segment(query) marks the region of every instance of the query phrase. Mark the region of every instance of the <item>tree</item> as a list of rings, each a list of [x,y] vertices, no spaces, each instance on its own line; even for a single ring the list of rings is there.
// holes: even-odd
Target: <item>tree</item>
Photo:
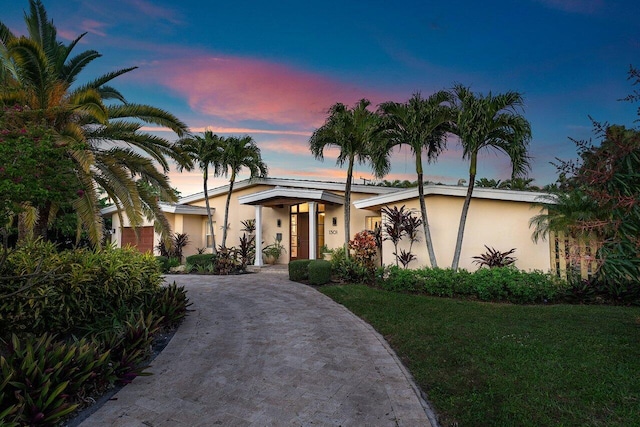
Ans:
[[[233,136],[222,139],[222,152],[219,162],[219,175],[229,176],[229,188],[226,199],[224,220],[222,242],[221,244],[222,248],[226,248],[226,241],[228,226],[228,217],[230,201],[235,181],[238,174],[244,167],[250,170],[250,179],[263,178],[268,175],[268,170],[267,165],[263,162],[260,149],[255,142],[250,136],[236,137]]]
[[[203,172],[203,187],[209,227],[212,240],[212,251],[216,254],[215,233],[208,194],[208,187],[209,169],[212,165],[214,169],[214,176],[219,175],[222,171],[222,166],[221,162],[224,151],[224,139],[207,129],[202,136],[192,136],[181,139],[177,142],[183,152],[189,155]]]
[[[488,188],[501,188],[502,181],[494,179],[481,178],[477,180],[476,180],[475,184],[477,187]]]
[[[434,162],[445,147],[447,133],[451,118],[451,111],[447,104],[452,101],[451,94],[445,91],[439,91],[425,99],[418,93],[414,94],[408,102],[404,103],[387,102],[380,105],[379,111],[382,118],[382,126],[385,142],[376,155],[376,162],[388,162],[388,157],[395,146],[408,145],[414,155],[417,175],[417,182],[423,229],[431,267],[437,267],[437,262],[430,231],[424,194],[424,173],[421,154],[425,153],[428,163]]]
[[[341,167],[347,163],[347,174],[345,186],[344,224],[345,240],[344,246],[347,258],[349,253],[350,229],[351,188],[353,176],[353,169],[356,162],[363,164],[367,162],[372,163],[371,149],[378,137],[376,133],[378,121],[378,116],[368,109],[370,101],[362,98],[352,109],[341,103],[334,104],[328,111],[328,117],[323,125],[314,132],[309,140],[310,150],[316,159],[323,161],[325,147],[337,147],[340,151],[335,164]],[[379,178],[388,172],[388,165],[382,165],[378,168],[374,168],[374,174]]]
[[[606,283],[613,284],[633,281],[637,283],[640,276],[640,193],[640,131],[616,125],[601,125],[594,122],[595,134],[603,140],[599,146],[583,141],[577,141],[579,157],[578,162],[560,161],[557,166],[564,180],[561,184],[564,189],[553,196],[553,202],[541,205],[548,211],[535,217],[532,221],[536,227],[533,238],[543,236],[550,231],[563,231],[580,239],[595,238],[599,244],[597,257],[599,262],[598,277]]]
[[[185,167],[190,167],[189,160],[167,140],[141,131],[141,122],[168,127],[179,136],[186,134],[187,126],[171,114],[155,107],[128,103],[122,94],[108,84],[112,79],[136,69],[134,67],[114,71],[79,86],[74,84],[80,73],[88,64],[102,55],[90,49],[72,57],[72,51],[85,35],[81,35],[67,45],[57,40],[57,31],[40,0],[30,0],[30,12],[24,14],[29,37],[15,37],[4,23],[0,23],[0,104],[5,108],[20,104],[22,120],[41,125],[53,131],[57,146],[66,148],[67,154],[75,163],[75,173],[81,186],[71,203],[81,225],[85,227],[92,242],[98,246],[102,239],[102,219],[100,214],[98,194],[101,188],[119,208],[118,215],[124,210],[134,227],[142,223],[144,217],[155,218],[158,230],[169,231],[169,225],[158,205],[158,199],[142,183],[155,187],[166,200],[176,200],[166,175],[169,169],[167,156]],[[50,217],[57,210],[54,202],[50,201],[39,209],[38,234],[45,236]]]
[[[493,96],[490,92],[487,96],[475,94],[468,88],[457,84],[453,89],[455,101],[453,126],[451,132],[458,137],[463,149],[463,158],[469,160],[469,174],[468,187],[462,210],[452,265],[452,269],[457,270],[461,252],[465,226],[475,182],[479,152],[484,149],[491,149],[502,152],[508,156],[512,165],[512,179],[524,174],[529,168],[528,144],[531,138],[531,128],[529,122],[519,113],[524,101],[520,93],[511,91]]]

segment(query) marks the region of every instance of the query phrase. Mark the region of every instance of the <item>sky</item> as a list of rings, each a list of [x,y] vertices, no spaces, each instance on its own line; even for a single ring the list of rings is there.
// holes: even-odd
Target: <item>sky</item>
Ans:
[[[338,102],[351,106],[364,97],[375,107],[383,101],[406,102],[416,91],[425,96],[460,83],[481,94],[519,91],[526,101],[522,113],[532,125],[530,178],[539,186],[556,181],[555,159],[576,158],[574,139],[593,139],[591,118],[598,121],[637,127],[637,105],[619,101],[634,89],[627,79],[630,65],[640,67],[640,3],[636,0],[562,0],[336,1],[238,1],[42,0],[64,43],[87,31],[75,52],[94,49],[103,54],[81,73],[88,79],[133,65],[139,68],[110,82],[131,102],[147,104],[169,110],[188,125],[194,134],[210,129],[221,135],[251,136],[258,143],[271,177],[344,181],[347,169],[335,166],[337,150],[326,150],[324,162],[314,159],[307,146],[310,135],[326,120],[329,107]],[[452,185],[468,176],[468,162],[463,159],[458,141],[453,136],[436,162],[425,166],[425,179]],[[511,167],[505,155],[487,151],[480,159],[477,178],[509,179]],[[16,34],[25,34],[23,16],[28,0],[1,0],[1,20]],[[409,150],[395,151],[388,179],[415,180],[415,164]],[[202,190],[202,173],[197,171],[170,174],[172,184],[185,196]],[[368,165],[358,165],[354,174],[356,184],[373,177]],[[172,141],[177,137],[170,132],[149,128]],[[212,180],[210,187],[224,183],[224,177]]]

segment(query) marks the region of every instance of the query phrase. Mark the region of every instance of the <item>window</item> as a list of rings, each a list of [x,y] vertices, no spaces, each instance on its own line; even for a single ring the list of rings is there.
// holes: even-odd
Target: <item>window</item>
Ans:
[[[365,229],[367,230],[374,231],[376,227],[377,227],[381,226],[382,220],[381,216],[367,216],[365,219]]]

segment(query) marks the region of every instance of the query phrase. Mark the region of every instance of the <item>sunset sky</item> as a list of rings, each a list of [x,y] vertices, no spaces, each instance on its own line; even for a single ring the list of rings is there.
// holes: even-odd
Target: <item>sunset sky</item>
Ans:
[[[375,105],[385,101],[405,101],[417,90],[424,95],[461,83],[480,93],[516,90],[525,96],[524,116],[532,123],[531,153],[534,159],[530,175],[539,186],[556,180],[555,168],[549,163],[556,158],[575,158],[575,146],[568,138],[587,139],[592,136],[590,118],[631,126],[637,117],[637,106],[618,101],[633,90],[626,76],[630,65],[640,66],[640,3],[636,0],[612,1],[608,0],[400,1],[227,1],[223,2],[124,0],[43,0],[58,29],[60,38],[67,43],[82,32],[89,32],[75,51],[94,49],[104,54],[82,73],[86,79],[124,67],[139,66],[137,70],[111,82],[132,102],[149,104],[169,110],[199,133],[207,128],[224,135],[251,135],[257,142],[270,169],[270,176],[341,181],[347,170],[335,167],[335,152],[327,154],[324,162],[315,161],[307,149],[310,134],[325,121],[327,108],[338,101],[350,105],[365,97]],[[426,179],[452,184],[469,173],[454,138],[436,164],[426,166]],[[2,20],[17,34],[25,34],[23,11],[28,8],[28,0],[2,0]],[[477,177],[508,179],[510,167],[504,156],[488,153],[482,158]],[[393,169],[387,179],[415,179],[415,166],[408,150],[394,154]],[[202,190],[201,172],[171,174],[173,185],[185,195]],[[371,178],[367,165],[358,166],[355,177]]]

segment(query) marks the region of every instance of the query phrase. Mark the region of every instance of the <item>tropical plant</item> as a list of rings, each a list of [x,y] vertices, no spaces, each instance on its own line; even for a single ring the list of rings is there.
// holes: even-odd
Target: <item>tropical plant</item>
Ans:
[[[510,91],[503,94],[494,95],[490,93],[486,96],[475,94],[468,88],[458,84],[452,89],[455,98],[454,115],[451,132],[458,137],[463,149],[463,158],[469,160],[469,176],[467,192],[462,209],[452,264],[452,269],[457,270],[459,263],[465,226],[475,182],[479,151],[484,150],[496,150],[507,155],[512,165],[512,179],[525,173],[529,168],[528,144],[531,137],[531,128],[529,122],[519,113],[523,103],[522,95],[517,92]]]
[[[640,274],[640,259],[637,254],[640,243],[640,175],[640,131],[613,125],[604,127],[594,122],[597,135],[603,139],[599,147],[588,142],[576,141],[580,158],[577,163],[560,161],[558,166],[562,176],[568,177],[564,189],[547,197],[541,204],[543,212],[530,221],[535,227],[533,238],[545,237],[547,233],[561,231],[578,240],[595,240],[599,247],[597,256],[599,264],[598,279],[603,280],[610,285],[639,280]]]
[[[78,223],[85,228],[91,241],[97,245],[101,245],[103,228],[98,193],[102,189],[118,208],[118,215],[126,213],[133,227],[140,225],[145,217],[154,217],[159,230],[168,231],[170,227],[159,206],[157,198],[142,185],[146,183],[158,190],[166,200],[175,201],[175,197],[166,175],[169,169],[167,156],[188,168],[190,161],[167,140],[142,131],[142,122],[167,127],[180,136],[186,133],[186,125],[171,114],[155,107],[129,103],[120,92],[108,84],[118,76],[133,71],[135,67],[114,71],[80,85],[74,85],[84,67],[102,55],[92,49],[73,56],[72,51],[82,40],[84,33],[67,45],[57,40],[57,31],[40,0],[29,0],[30,12],[25,14],[28,37],[16,37],[4,23],[0,23],[0,104],[3,108],[21,105],[20,115],[26,123],[39,124],[53,132],[57,146],[66,148],[68,157],[74,161],[79,188],[71,204],[78,217]],[[37,207],[36,235],[46,235],[47,226],[59,207],[55,203],[49,202]]]
[[[243,168],[249,169],[250,173],[250,179],[262,178],[266,177],[268,173],[268,166],[263,162],[260,149],[251,136],[237,137],[231,137],[222,139],[222,154],[220,160],[220,170],[219,175],[229,176],[229,187],[226,200],[222,241],[221,246],[225,249],[228,226],[228,220],[230,200],[236,178]]]
[[[239,242],[238,253],[243,270],[249,264],[253,263],[255,259],[255,236],[249,234],[243,233],[242,237],[240,237]]]
[[[411,261],[418,259],[412,253],[413,244],[419,241],[419,230],[423,223],[421,219],[413,215],[413,211],[405,210],[405,204],[399,208],[395,206],[391,208],[387,206],[383,207],[381,211],[385,216],[385,220],[382,227],[381,237],[392,242],[394,246],[394,250],[393,254],[396,260],[396,267],[401,262],[406,269]],[[404,250],[398,251],[398,245],[405,236],[409,238],[410,242],[410,246],[408,251]]]
[[[498,188],[523,191],[539,191],[540,187],[531,184],[535,179],[531,178],[515,177],[514,178],[503,181]]]
[[[384,176],[389,171],[389,165],[380,163],[377,167],[373,162],[371,155],[373,146],[379,141],[379,135],[376,131],[378,124],[378,116],[367,108],[371,103],[366,99],[362,99],[351,109],[341,103],[334,104],[328,111],[328,116],[324,124],[313,133],[309,141],[310,151],[316,159],[323,161],[325,147],[335,147],[340,150],[336,162],[341,168],[346,162],[347,170],[345,189],[344,216],[344,247],[348,248],[350,236],[350,229],[351,189],[353,177],[353,170],[356,162],[360,164],[368,162],[374,166],[374,174],[378,177]],[[345,255],[348,257],[348,250]]]
[[[354,261],[368,268],[372,268],[374,259],[377,255],[377,243],[373,231],[367,230],[363,230],[355,235],[353,239],[349,243],[349,249],[354,252]]]
[[[284,245],[282,245],[282,241],[276,237],[274,239],[274,243],[268,245],[264,247],[262,251],[263,255],[273,261],[274,265],[278,261],[281,255],[286,252]]]
[[[203,191],[208,220],[208,225],[211,238],[211,243],[212,253],[216,252],[215,232],[213,222],[208,192],[209,167],[213,167],[214,176],[220,175],[222,168],[221,162],[224,146],[223,148],[224,139],[215,134],[211,130],[207,130],[200,136],[190,136],[183,138],[178,141],[178,145],[198,166],[203,173]]]
[[[484,245],[487,250],[487,252],[478,256],[471,257],[475,260],[473,262],[477,264],[481,267],[486,266],[490,268],[505,267],[514,264],[517,259],[514,257],[509,256],[514,253],[516,249],[514,248],[506,252],[502,252]]]
[[[475,186],[483,188],[501,188],[502,181],[498,179],[499,180],[493,179],[481,178],[477,180],[476,179]]]
[[[388,158],[394,147],[408,145],[414,155],[417,177],[417,185],[425,239],[431,267],[437,267],[437,261],[430,232],[424,193],[424,172],[422,158],[424,152],[429,163],[434,162],[445,147],[447,133],[451,119],[451,111],[446,104],[452,101],[451,93],[444,91],[439,91],[423,99],[420,93],[416,93],[405,103],[386,102],[380,105],[379,112],[382,118],[382,126],[385,144],[381,145],[375,156],[377,164],[388,164]]]

